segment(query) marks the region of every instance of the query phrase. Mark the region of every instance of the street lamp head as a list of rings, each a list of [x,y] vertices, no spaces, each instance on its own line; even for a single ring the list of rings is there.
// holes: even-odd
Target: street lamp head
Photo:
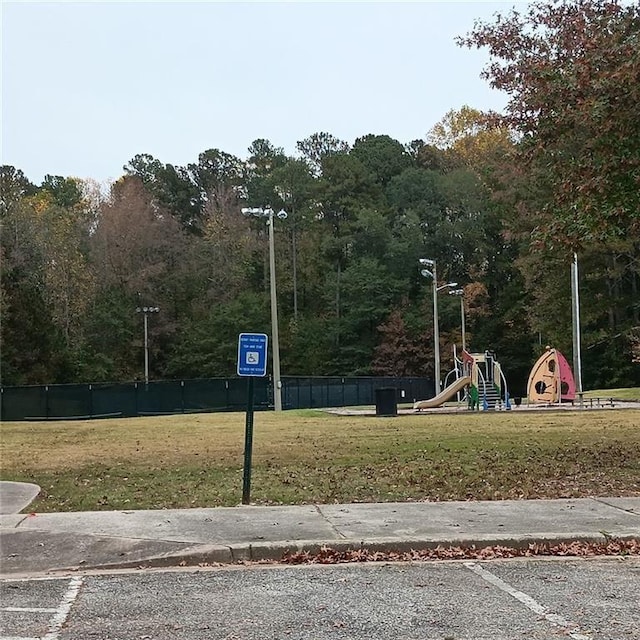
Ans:
[[[246,207],[241,209],[241,213],[246,216],[254,216],[259,217],[263,216],[268,215],[267,210],[263,210],[262,208],[258,207]]]
[[[433,278],[433,273],[430,271],[426,269],[422,269],[420,272],[422,276],[426,277],[430,277]]]
[[[287,212],[283,209],[282,209],[276,214],[269,204],[265,208],[259,207],[245,207],[241,208],[241,213],[246,216],[266,217],[270,219],[275,215],[280,219],[285,220],[288,216]]]
[[[447,288],[451,289],[457,286],[457,283],[453,282],[449,283],[447,283],[439,286],[438,288],[437,286],[437,291],[440,291]]]
[[[420,265],[426,266],[434,266],[435,264],[435,260],[425,258],[421,258],[418,261]]]

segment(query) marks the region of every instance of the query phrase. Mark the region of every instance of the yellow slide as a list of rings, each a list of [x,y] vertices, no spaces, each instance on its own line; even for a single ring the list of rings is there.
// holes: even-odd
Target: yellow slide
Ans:
[[[434,397],[428,400],[416,401],[413,406],[414,409],[422,409],[439,407],[458,392],[466,386],[471,383],[471,378],[467,376],[468,377],[463,377],[456,380]]]

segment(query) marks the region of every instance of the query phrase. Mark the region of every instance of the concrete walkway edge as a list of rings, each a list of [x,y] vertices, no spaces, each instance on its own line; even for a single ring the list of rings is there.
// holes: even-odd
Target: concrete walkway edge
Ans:
[[[408,552],[444,547],[477,547],[498,546],[524,548],[531,544],[566,544],[577,541],[602,543],[611,540],[640,540],[640,497],[464,502],[361,503],[337,505],[245,506],[204,509],[0,515],[1,575],[9,575],[143,567],[191,566],[280,560],[284,555],[302,551],[316,552],[325,546],[340,551],[364,549],[374,552]]]

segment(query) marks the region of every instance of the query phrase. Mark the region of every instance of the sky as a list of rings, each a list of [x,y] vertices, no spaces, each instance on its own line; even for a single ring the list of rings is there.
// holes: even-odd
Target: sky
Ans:
[[[365,134],[387,135],[403,143],[422,138],[449,110],[468,105],[477,108],[503,110],[508,96],[492,89],[479,75],[489,59],[486,52],[458,47],[453,39],[468,32],[476,19],[491,21],[496,13],[507,13],[517,2],[157,2],[34,2],[2,0],[2,126],[1,163],[16,166],[36,185],[48,174],[108,181],[122,176],[124,165],[137,154],[148,153],[165,163],[180,165],[196,162],[200,153],[213,147],[245,159],[251,142],[263,137],[290,155],[296,155],[296,142],[323,130],[350,144]]]

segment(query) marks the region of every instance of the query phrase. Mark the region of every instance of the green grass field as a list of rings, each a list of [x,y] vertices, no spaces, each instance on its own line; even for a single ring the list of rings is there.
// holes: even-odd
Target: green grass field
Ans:
[[[584,398],[599,398],[604,400],[612,398],[619,401],[635,401],[640,402],[640,388],[634,387],[636,388],[630,388],[612,389],[588,391],[584,393]]]
[[[252,486],[252,502],[260,504],[284,504],[412,500],[445,500],[572,497],[592,495],[640,495],[640,410],[633,410],[512,412],[402,415],[395,418],[339,416],[317,411],[256,412],[255,417]],[[245,413],[206,414],[63,422],[14,422],[1,425],[2,479],[35,482],[44,490],[30,509],[40,511],[206,507],[239,504],[241,496]]]

